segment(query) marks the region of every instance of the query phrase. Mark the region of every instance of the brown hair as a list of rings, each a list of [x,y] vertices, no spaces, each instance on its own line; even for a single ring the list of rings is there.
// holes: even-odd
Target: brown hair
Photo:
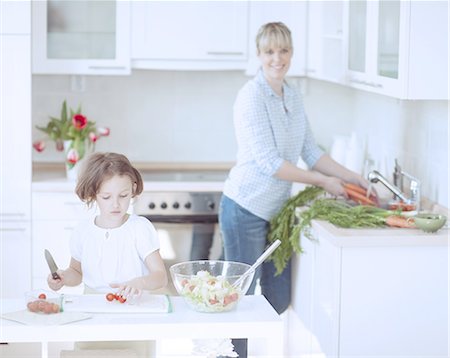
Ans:
[[[121,176],[128,176],[131,180],[133,184],[133,190],[132,197],[139,195],[143,190],[143,182],[142,177],[138,170],[134,168],[128,159],[124,155],[115,153],[102,153],[98,152],[90,155],[82,166],[76,187],[75,192],[81,200],[90,205],[94,202],[101,185],[104,181],[116,175]]]
[[[261,26],[257,34],[256,39],[256,46],[258,55],[262,51],[266,49],[271,47],[280,48],[286,48],[293,49],[292,41],[291,32],[285,24],[281,22],[270,22],[272,23],[267,23]]]

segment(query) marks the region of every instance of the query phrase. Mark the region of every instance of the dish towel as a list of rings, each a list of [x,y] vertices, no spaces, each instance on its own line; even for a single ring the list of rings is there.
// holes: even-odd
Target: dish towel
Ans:
[[[238,357],[238,354],[234,351],[234,347],[230,339],[201,339],[199,340],[193,340],[193,346],[192,353],[195,355],[201,355],[207,358],[215,358],[220,356],[229,357]]]

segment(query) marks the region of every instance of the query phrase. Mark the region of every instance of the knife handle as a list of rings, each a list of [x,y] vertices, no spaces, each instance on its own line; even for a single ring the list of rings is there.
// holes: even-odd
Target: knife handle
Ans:
[[[58,272],[54,272],[53,271],[52,276],[54,280],[61,279],[61,277],[56,273]]]

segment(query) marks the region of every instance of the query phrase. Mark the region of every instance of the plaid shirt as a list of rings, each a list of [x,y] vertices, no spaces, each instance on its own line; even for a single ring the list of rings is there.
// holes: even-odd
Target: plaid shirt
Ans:
[[[235,133],[238,145],[237,162],[230,172],[224,187],[224,194],[255,215],[269,221],[281,208],[290,195],[292,182],[277,179],[274,175],[280,168],[284,160],[296,165],[300,156],[309,167],[313,167],[323,152],[315,143],[304,109],[302,100],[294,90],[286,84],[283,85],[284,103],[283,98],[275,94],[260,70],[254,79],[250,80],[239,92],[234,105],[234,119]]]

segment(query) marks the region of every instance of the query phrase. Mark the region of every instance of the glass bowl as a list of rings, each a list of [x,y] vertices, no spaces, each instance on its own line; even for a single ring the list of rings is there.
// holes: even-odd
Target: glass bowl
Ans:
[[[225,312],[234,309],[241,298],[245,295],[249,288],[253,279],[254,272],[251,273],[244,277],[236,287],[232,286],[251,266],[247,264],[237,262],[214,260],[200,260],[198,261],[189,261],[176,264],[170,267],[170,273],[175,287],[179,295],[183,297],[185,301],[191,309],[200,312]]]

